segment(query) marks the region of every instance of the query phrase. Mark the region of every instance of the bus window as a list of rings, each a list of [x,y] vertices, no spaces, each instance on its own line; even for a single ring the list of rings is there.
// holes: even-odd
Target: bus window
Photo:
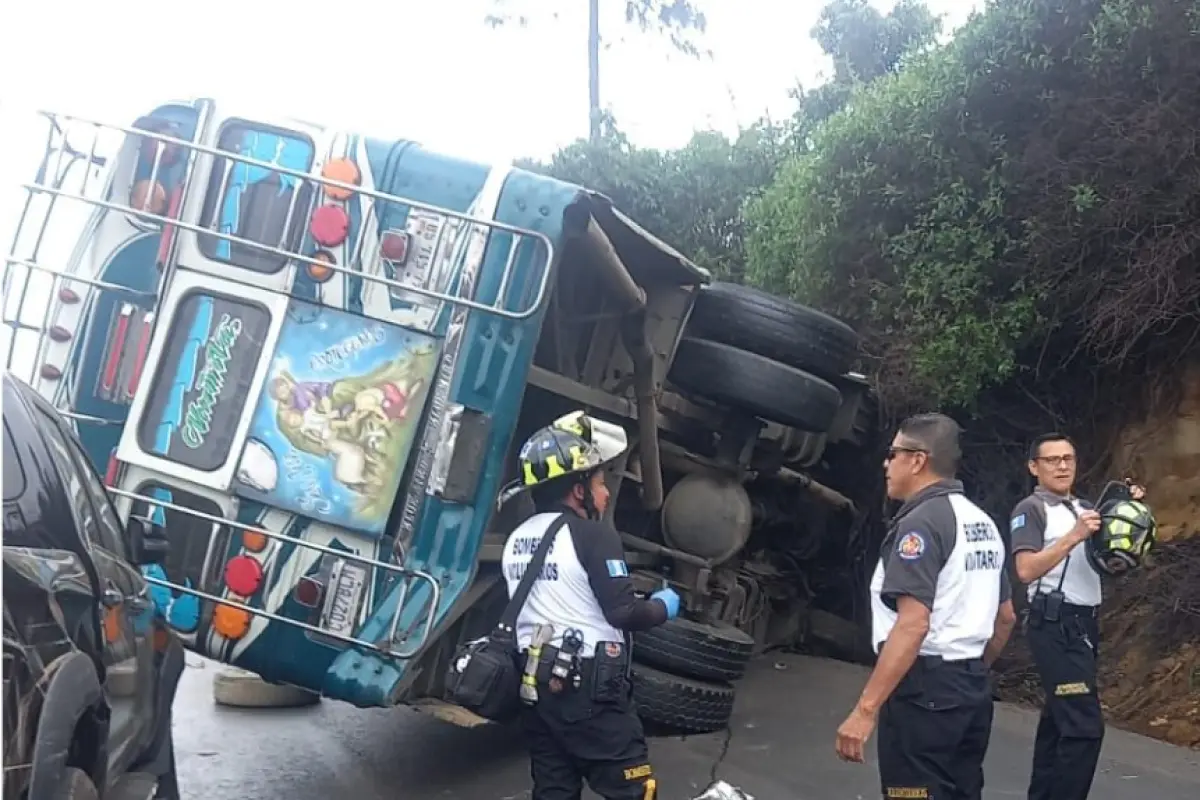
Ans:
[[[226,158],[215,158],[201,214],[201,225],[218,234],[231,235],[292,253],[298,252],[310,214],[313,185],[292,175]],[[218,144],[220,149],[296,171],[308,172],[313,164],[315,148],[311,140],[300,134],[239,121],[226,123],[220,134]],[[250,246],[231,242],[219,235],[199,234],[198,241],[200,251],[207,258],[262,273],[276,273],[287,265],[290,258]]]

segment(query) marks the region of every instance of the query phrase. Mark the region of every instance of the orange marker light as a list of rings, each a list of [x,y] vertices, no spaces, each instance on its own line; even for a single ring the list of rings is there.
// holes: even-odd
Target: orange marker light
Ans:
[[[115,643],[121,638],[122,632],[121,616],[120,618],[121,609],[117,607],[107,609],[103,621],[103,627],[106,640],[109,643]]]
[[[221,604],[217,606],[214,612],[212,624],[217,633],[226,638],[236,640],[245,636],[250,626],[251,615],[245,610]]]
[[[250,552],[257,553],[262,552],[267,546],[269,539],[264,533],[258,531],[244,530],[242,533],[242,544],[243,548]]]
[[[329,161],[322,167],[321,172],[322,177],[348,184],[359,185],[361,180],[361,172],[355,163],[347,158],[337,158]],[[352,195],[352,191],[337,186],[323,185],[326,196],[333,200],[344,201]]]
[[[308,275],[314,281],[318,283],[323,283],[329,280],[334,274],[334,270],[321,264],[313,263],[306,263],[305,267]],[[336,259],[334,255],[324,250],[319,250],[311,255],[314,260],[328,264],[336,264]]]

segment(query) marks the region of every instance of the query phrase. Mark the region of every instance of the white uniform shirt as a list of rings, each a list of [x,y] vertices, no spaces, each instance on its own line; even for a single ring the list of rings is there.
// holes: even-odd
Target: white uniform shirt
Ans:
[[[635,595],[619,535],[611,526],[583,518],[568,510],[553,531],[554,538],[541,570],[517,619],[516,635],[519,649],[529,648],[535,624],[550,624],[555,629],[550,644],[560,646],[565,632],[574,628],[582,634],[584,643],[579,655],[585,658],[593,656],[597,642],[625,642],[625,632],[649,629],[666,621],[666,608],[660,601],[640,599]],[[508,538],[502,556],[501,564],[510,598],[515,591],[547,529],[561,514],[555,512],[537,514],[525,521]]]
[[[873,642],[878,653],[897,621],[897,598],[911,595],[931,610],[930,626],[919,654],[955,661],[981,657],[992,635],[1000,604],[1011,598],[1011,586],[1005,569],[1006,549],[994,520],[962,494],[962,484],[957,481],[939,481],[907,500],[895,517],[882,546],[881,555],[871,583]]]
[[[1034,493],[1020,501],[1013,509],[1010,525],[1013,554],[1024,551],[1038,552],[1062,538],[1075,526],[1079,513],[1092,507],[1087,503],[1076,498],[1061,497],[1039,487]],[[1030,598],[1039,592],[1044,594],[1058,589],[1060,582],[1065,602],[1081,606],[1098,606],[1102,598],[1101,579],[1086,556],[1086,541],[1073,547],[1067,557],[1038,580],[1028,586],[1027,591]]]

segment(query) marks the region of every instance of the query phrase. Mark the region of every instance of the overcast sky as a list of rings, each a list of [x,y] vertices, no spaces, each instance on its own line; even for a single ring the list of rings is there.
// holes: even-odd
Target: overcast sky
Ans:
[[[0,98],[5,106],[63,106],[129,121],[160,100],[204,96],[277,108],[286,114],[420,141],[431,147],[486,159],[545,154],[587,132],[587,3],[582,0],[507,0],[536,19],[528,28],[492,29],[482,23],[492,0],[204,0],[194,3],[157,0],[12,0],[0,3]],[[714,57],[698,61],[677,53],[661,38],[635,33],[621,23],[624,0],[602,0],[602,30],[609,46],[601,55],[602,99],[637,143],[654,146],[681,145],[697,127],[729,130],[764,113],[785,117],[792,108],[786,92],[798,79],[811,86],[829,66],[808,35],[823,0],[698,0],[710,22],[704,42]],[[961,23],[980,0],[928,0],[929,8],[946,15],[950,28]],[[893,0],[877,0],[882,9]]]

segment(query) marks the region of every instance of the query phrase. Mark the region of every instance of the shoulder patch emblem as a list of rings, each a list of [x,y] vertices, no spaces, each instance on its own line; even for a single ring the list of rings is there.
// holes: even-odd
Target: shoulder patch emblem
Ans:
[[[1014,531],[1025,526],[1026,522],[1026,515],[1023,513],[1012,518],[1010,522],[1010,532]]]
[[[914,560],[920,558],[926,550],[926,542],[918,532],[910,532],[900,538],[897,547],[897,553],[902,559],[909,560]]]
[[[607,571],[610,577],[614,578],[621,577],[628,577],[628,569],[625,560],[607,560],[606,565]]]

